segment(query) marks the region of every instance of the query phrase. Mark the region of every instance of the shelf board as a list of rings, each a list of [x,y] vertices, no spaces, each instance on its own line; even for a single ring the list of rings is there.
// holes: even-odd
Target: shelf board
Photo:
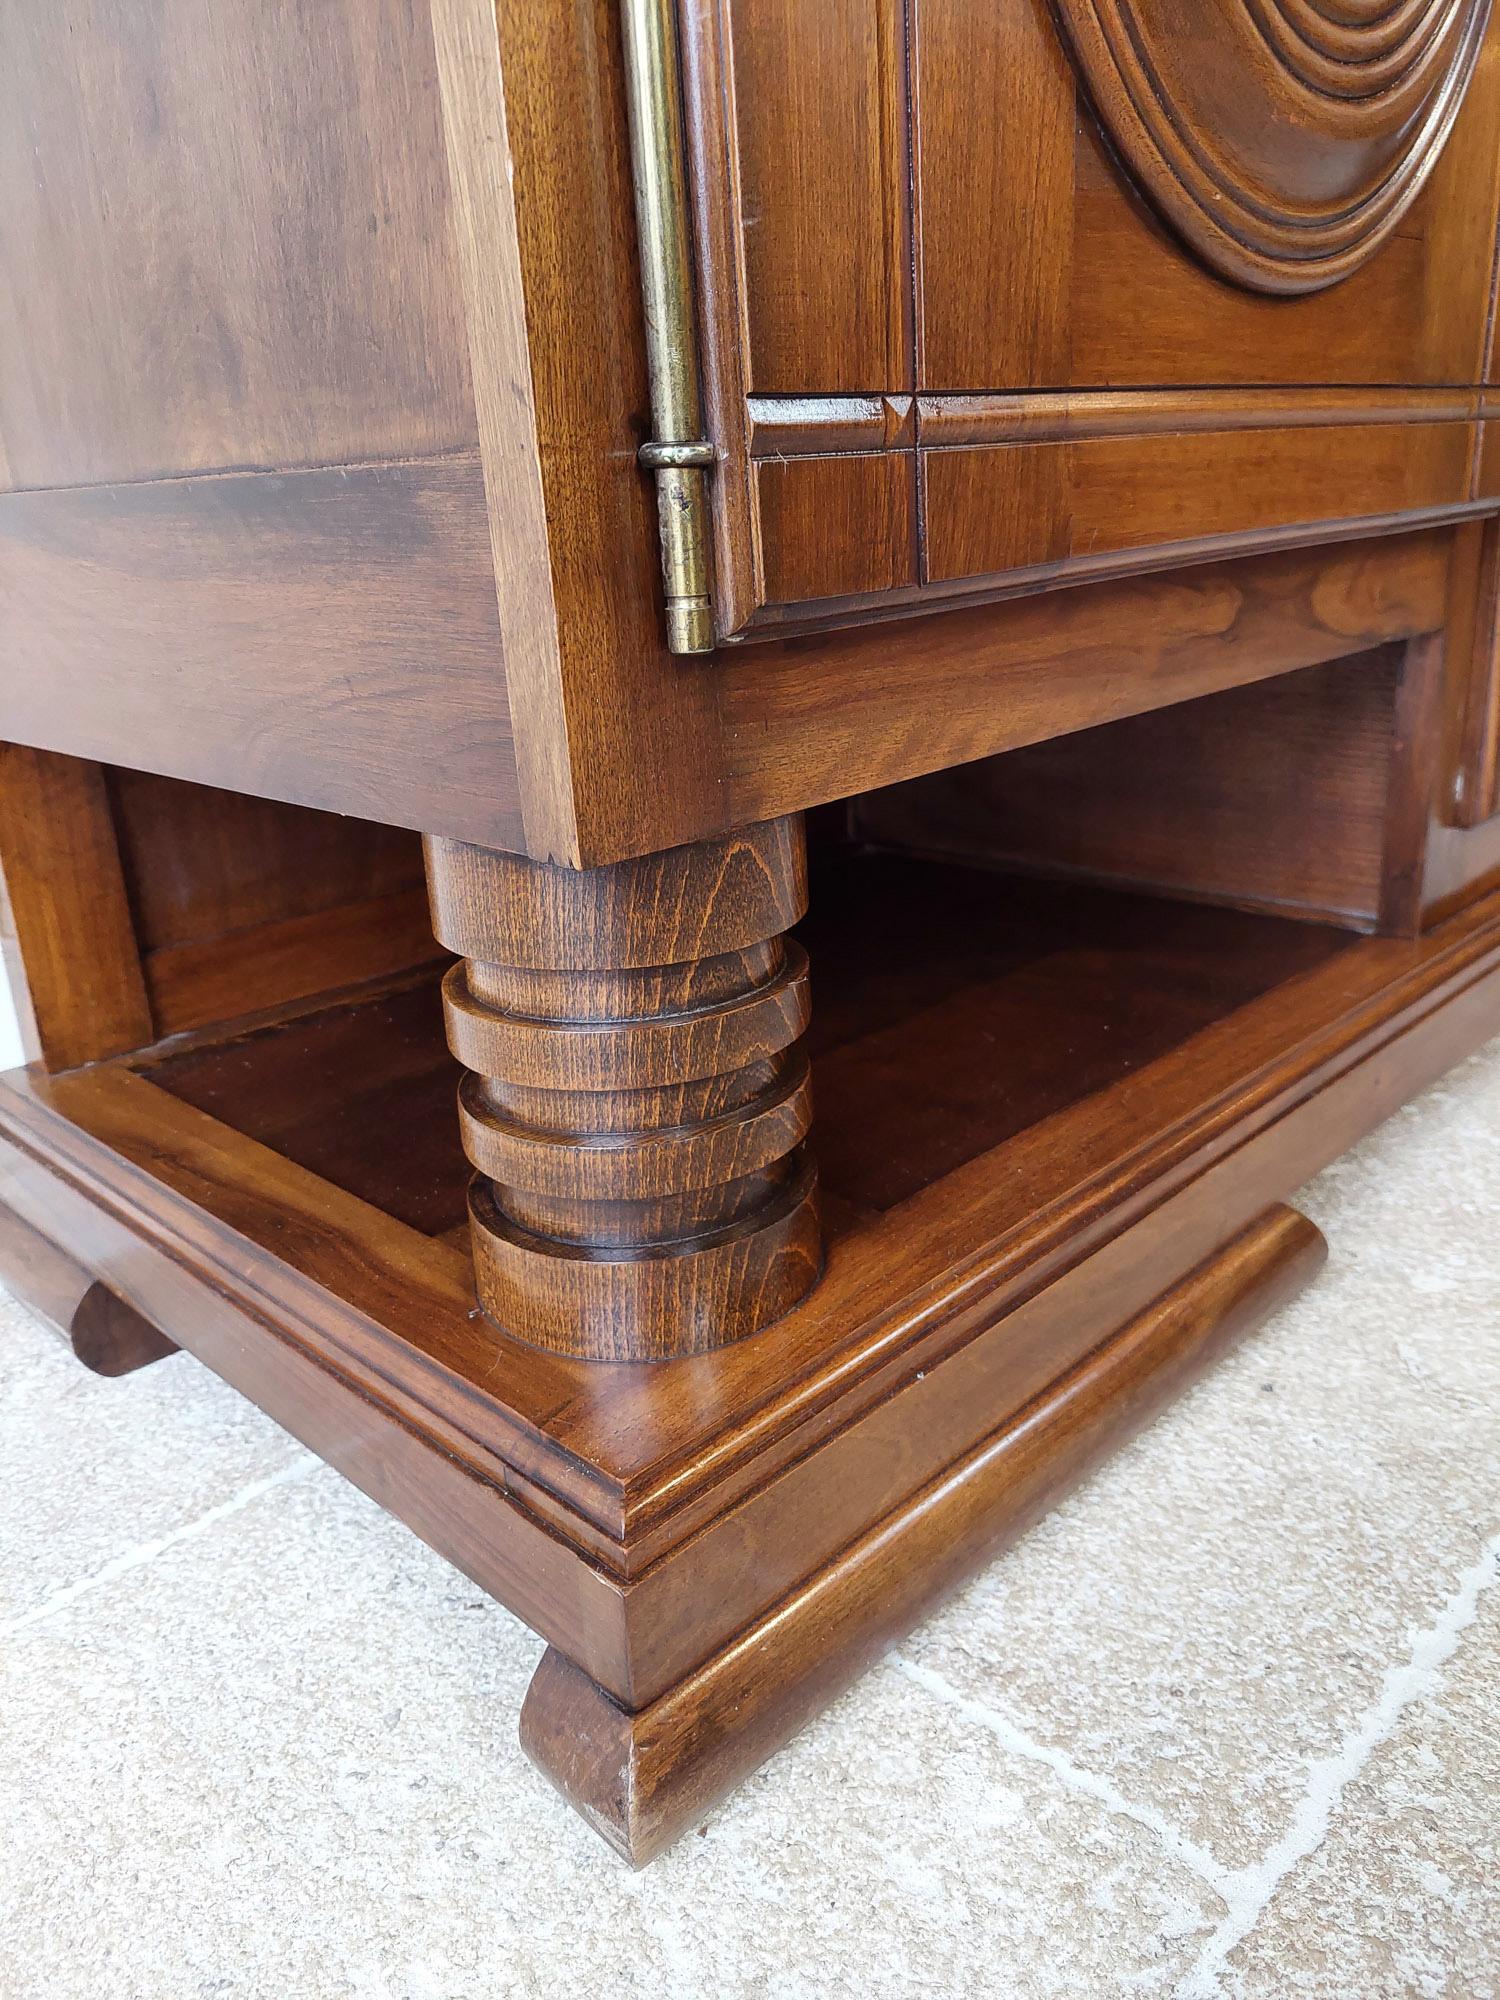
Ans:
[[[799,929],[814,964],[814,1021],[809,1035],[817,1102],[816,1146],[822,1183],[842,1227],[888,1210],[1086,1097],[1111,1088],[1237,1009],[1352,945],[1347,931],[1208,907],[998,875],[977,868],[870,854],[827,857],[815,877],[811,914]],[[143,1072],[160,1088],[423,1234],[442,1237],[463,1227],[467,1176],[452,1105],[460,1073],[446,1048],[435,981],[338,1005],[164,1056]]]

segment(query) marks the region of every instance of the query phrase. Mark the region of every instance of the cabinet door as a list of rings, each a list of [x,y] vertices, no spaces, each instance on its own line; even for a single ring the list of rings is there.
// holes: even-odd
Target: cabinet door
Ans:
[[[1483,0],[1372,12],[1314,0],[842,0],[686,0],[683,24],[710,424],[720,456],[715,525],[719,625],[726,634],[809,626],[1286,539],[1316,540],[1401,520],[1451,519],[1500,504],[1500,453],[1479,453],[1500,160],[1500,44]]]

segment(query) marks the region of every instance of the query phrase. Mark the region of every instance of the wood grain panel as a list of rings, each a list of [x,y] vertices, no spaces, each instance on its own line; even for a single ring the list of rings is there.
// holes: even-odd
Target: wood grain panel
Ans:
[[[432,936],[425,893],[416,888],[336,904],[315,913],[269,919],[249,929],[159,948],[144,958],[143,971],[159,1038],[211,1027],[373,982],[391,980],[443,957]]]
[[[876,391],[909,386],[912,380],[903,8],[890,0],[723,0],[732,70],[733,143],[737,152],[739,241],[750,352],[748,387],[755,393]]]
[[[1492,415],[1479,425],[1479,438],[1474,470],[1474,491],[1477,498],[1500,499],[1500,423]]]
[[[455,243],[463,288],[476,413],[488,506],[499,612],[528,837],[545,852],[572,852],[575,810],[560,665],[557,606],[554,598],[504,90],[494,0],[430,0],[453,202]]]
[[[1452,579],[1452,595],[1446,633],[1449,737],[1446,750],[1449,778],[1445,816],[1455,827],[1478,827],[1500,809],[1500,521],[1492,517],[1466,526],[1456,538]]]
[[[104,775],[97,763],[47,754],[16,743],[0,743],[0,854],[11,921],[24,958],[31,1014],[43,1059],[50,1069],[62,1070],[135,1049],[152,1039],[152,1023]]]
[[[1244,387],[1155,390],[1092,390],[919,396],[917,402],[919,441],[926,446],[1053,441],[1182,432],[1206,439],[1222,431],[1473,421],[1481,412],[1481,391],[1467,388]],[[785,405],[778,437],[795,446],[794,403]],[[810,433],[817,427],[810,421],[800,428]]]
[[[617,0],[584,0],[567,7],[497,0],[498,38],[481,44],[476,29],[465,44],[473,61],[503,69],[508,186],[512,189],[557,628],[561,700],[549,695],[539,647],[516,709],[518,738],[525,738],[528,850],[534,857],[587,865],[683,843],[713,824],[721,793],[712,672],[690,671],[666,649],[655,491],[637,459],[649,408]],[[493,398],[511,395],[517,360],[494,312],[473,325],[475,372]],[[481,111],[497,79],[471,79],[464,97]],[[448,14],[474,15],[473,0],[442,0]],[[565,718],[566,744],[538,741]]]
[[[4,737],[275,798],[516,847],[522,836],[482,485],[475,455],[422,464],[198,479],[0,498],[0,732]]]
[[[10,484],[26,487],[112,482],[220,468],[272,467],[429,453],[473,442],[467,359],[449,236],[441,127],[428,11],[405,0],[271,0],[249,7],[210,7],[193,0],[71,0],[65,10],[17,4],[0,10],[0,426]]]
[[[1125,549],[1462,504],[1468,493],[1469,426],[1449,423],[1228,432],[1210,443],[1186,433],[1050,444],[947,448],[923,452],[928,578],[942,581],[1092,558]]]
[[[1372,929],[1380,918],[1402,647],[1392,646],[1056,739],[863,798],[856,807],[860,834],[882,845],[1073,875]]]
[[[1074,80],[1045,0],[1006,0],[977,11],[956,0],[922,0],[916,9],[921,385],[935,391],[1253,383],[1465,383],[1477,379],[1485,336],[1500,160],[1500,39],[1492,26],[1456,122],[1426,187],[1373,258],[1326,292],[1288,302],[1224,283],[1154,214],[1111,151]],[[1267,126],[1264,144],[1284,147],[1288,171],[1297,171],[1294,134],[1284,121]]]
[[[1129,186],[1090,117],[1080,122],[1076,155],[1072,240],[1073,282],[1069,379],[1075,386],[1168,385],[1196,383],[1463,383],[1477,379],[1487,310],[1500,157],[1500,50],[1493,28],[1452,134],[1427,186],[1375,258],[1327,291],[1289,302],[1227,285],[1203,268]],[[983,387],[1007,386],[994,375]]]
[[[635,1713],[624,1710],[554,1648],[543,1656],[522,1709],[521,1740],[528,1755],[619,1852],[638,1867],[650,1861],[890,1647],[949,1591],[1021,1532],[1109,1447],[1143,1424],[1225,1348],[1312,1278],[1327,1251],[1318,1230],[1291,1209],[1277,1208],[1185,1279],[927,1487],[907,1498],[684,1680]]]
[[[1069,376],[1072,300],[1075,78],[1047,9],[1033,0],[1005,0],[976,9],[968,0],[920,0],[914,43],[919,113],[917,152],[919,385],[933,390],[1065,382]]]
[[[727,650],[717,671],[731,763],[726,810],[732,822],[758,820],[927,771],[1440,627],[1445,617],[1448,562],[1447,532],[1430,530],[1331,550],[1290,551],[947,613],[925,620],[918,645],[910,624],[877,625],[808,640],[761,643]]]
[[[916,583],[915,455],[899,452],[761,461],[754,467],[765,598],[769,603],[790,603],[883,591]]]
[[[421,843],[408,830],[367,823],[126,769],[112,769],[106,779],[135,926],[143,951],[150,952],[211,939],[284,919],[320,915],[336,905],[423,887]]]
[[[110,769],[104,777],[157,1039],[430,963],[441,956],[427,914],[420,841],[412,832],[126,769]]]
[[[1468,86],[1488,16],[1488,0],[1435,0],[1416,9],[1349,9],[1261,0],[1184,17],[1167,0],[1056,0],[1057,18],[1112,146],[1138,184],[1205,265],[1239,285],[1273,294],[1298,295],[1331,285],[1368,260],[1399,223],[1436,163]]]

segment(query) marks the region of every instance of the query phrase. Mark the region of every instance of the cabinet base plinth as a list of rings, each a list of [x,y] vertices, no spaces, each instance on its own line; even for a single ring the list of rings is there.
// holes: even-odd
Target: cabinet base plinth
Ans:
[[[733,1642],[644,1708],[630,1713],[554,1650],[543,1656],[524,1702],[520,1734],[524,1749],[585,1819],[634,1865],[648,1863],[784,1743],[938,1602],[1027,1526],[1098,1460],[1152,1417],[1218,1355],[1304,1286],[1322,1265],[1327,1250],[1320,1232],[1296,1211],[1277,1206],[1014,1416],[1008,1423],[819,1571]]]
[[[1286,1198],[1500,1026],[1500,892],[1409,939],[1362,937],[1251,915],[961,876],[943,908],[941,872],[874,857],[869,882],[828,898],[820,1044],[811,1050],[825,1259],[819,1280],[777,1316],[704,1353],[565,1352],[521,1338],[477,1306],[467,1202],[471,1173],[450,1114],[456,1077],[434,981],[264,1024],[241,1036],[49,1076],[37,1067],[0,1076],[0,1273],[101,1367],[128,1368],[177,1341],[530,1625],[548,1647],[522,1713],[523,1745],[594,1827],[634,1863],[658,1853],[1086,1471],[1315,1271],[1324,1246]],[[590,1203],[642,1201],[635,1139],[622,1162],[589,1157]],[[791,1065],[744,1088],[795,1106],[802,1072]],[[451,1135],[450,1151],[392,1146],[391,1131]],[[521,1193],[529,1215],[554,1184],[535,1174]],[[374,1137],[350,1147],[350,1104]]]

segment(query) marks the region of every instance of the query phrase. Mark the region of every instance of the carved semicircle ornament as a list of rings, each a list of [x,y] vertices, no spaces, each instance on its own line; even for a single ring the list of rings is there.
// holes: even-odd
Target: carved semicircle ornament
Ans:
[[[1491,0],[1052,0],[1105,132],[1151,202],[1215,272],[1254,290],[1282,294],[1307,293],[1335,283],[1373,255],[1421,189],[1451,129],[1474,68]]]

